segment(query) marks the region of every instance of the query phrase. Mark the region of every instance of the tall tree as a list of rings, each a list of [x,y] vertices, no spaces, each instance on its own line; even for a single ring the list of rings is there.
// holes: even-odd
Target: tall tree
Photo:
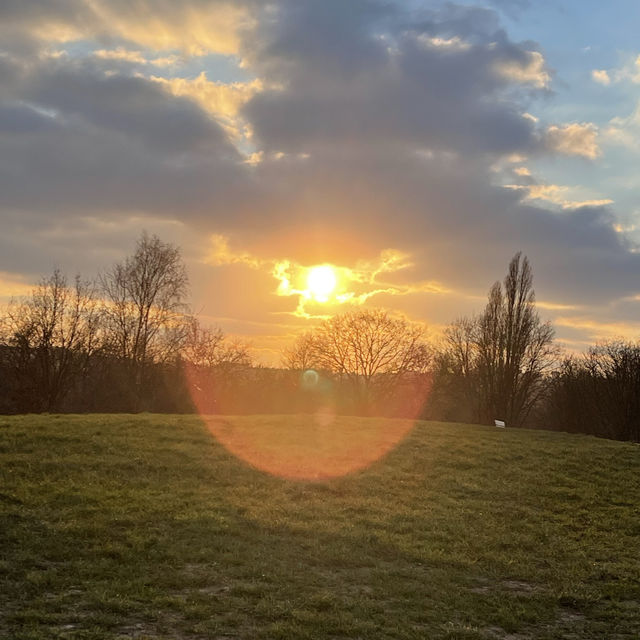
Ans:
[[[185,300],[188,290],[188,276],[178,248],[171,244],[162,242],[156,235],[149,236],[145,231],[137,242],[134,254],[102,274],[100,279],[102,291],[106,301],[105,314],[111,352],[128,363],[131,377],[134,384],[138,403],[141,399],[145,370],[149,363],[165,361],[176,355],[185,340],[188,325],[184,320],[184,315],[187,310]]]
[[[458,386],[474,399],[468,403],[473,407],[477,421],[486,422],[501,419],[512,425],[519,425],[524,422],[544,389],[544,375],[555,361],[558,352],[553,343],[554,331],[550,324],[542,322],[536,310],[532,270],[528,259],[517,253],[510,262],[507,275],[502,283],[497,282],[490,288],[487,304],[482,314],[474,318],[461,320],[451,326],[446,333],[448,343],[445,353],[451,364],[450,370],[464,383]]]

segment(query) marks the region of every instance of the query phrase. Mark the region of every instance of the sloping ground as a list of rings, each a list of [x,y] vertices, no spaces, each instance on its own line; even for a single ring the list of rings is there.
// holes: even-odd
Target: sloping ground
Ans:
[[[207,425],[196,417],[146,415],[138,416],[29,416],[0,419],[0,638],[281,638],[616,639],[640,637],[640,446],[572,435],[434,423],[322,417],[263,416],[215,418]],[[209,427],[233,450],[281,477],[255,469],[234,456],[212,436]],[[351,458],[362,468],[343,477],[329,477],[348,469]],[[370,462],[399,441],[384,458]],[[316,482],[289,477],[318,477]]]

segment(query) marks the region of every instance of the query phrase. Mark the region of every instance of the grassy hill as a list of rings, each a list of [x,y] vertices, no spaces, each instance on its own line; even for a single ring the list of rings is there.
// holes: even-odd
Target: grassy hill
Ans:
[[[523,640],[527,638],[640,638],[640,446],[582,436],[437,423],[340,418],[317,422],[306,416],[220,417],[207,426],[197,417],[149,415],[0,417],[0,638],[422,638]],[[263,472],[236,458],[211,435],[210,427],[235,452],[282,477]],[[331,476],[359,466],[344,478]],[[396,440],[400,444],[376,461]]]

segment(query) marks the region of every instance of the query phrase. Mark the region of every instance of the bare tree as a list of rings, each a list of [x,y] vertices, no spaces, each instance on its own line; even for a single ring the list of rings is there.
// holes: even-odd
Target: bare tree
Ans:
[[[601,427],[599,435],[626,440],[640,441],[640,343],[635,343],[620,341],[610,341],[590,348],[584,359],[584,367],[588,374],[588,394],[594,407],[594,417]]]
[[[315,347],[315,336],[312,332],[307,332],[298,336],[291,347],[284,350],[283,359],[283,366],[287,369],[297,371],[304,371],[315,366],[315,357],[314,353]]]
[[[556,360],[558,351],[553,344],[554,331],[549,323],[543,323],[536,312],[532,270],[528,259],[517,253],[512,259],[503,283],[497,282],[491,287],[484,312],[475,318],[465,318],[451,325],[446,332],[446,346],[444,352],[450,364],[451,374],[457,377],[477,420],[490,423],[496,418],[506,420],[509,424],[518,425],[524,422],[544,389],[544,375]]]
[[[581,356],[573,355],[566,357],[551,378],[548,399],[542,413],[544,427],[564,431],[588,433],[602,437],[640,442],[640,342],[617,341],[604,342],[590,348]]]
[[[10,304],[6,320],[6,333],[15,375],[24,394],[27,406],[40,410],[50,411],[57,410],[73,385],[74,380],[86,370],[89,359],[96,349],[99,341],[99,313],[93,285],[77,276],[73,286],[69,286],[65,275],[56,269],[50,277],[42,279],[29,298]]]
[[[477,359],[476,338],[478,321],[477,317],[461,317],[445,328],[442,342],[435,352],[433,370],[434,378],[432,391],[426,413],[429,418],[466,422],[477,420],[479,399],[477,391]]]
[[[111,352],[128,363],[138,402],[141,398],[145,369],[149,363],[166,361],[176,355],[184,342],[186,335],[184,316],[187,309],[184,299],[188,291],[188,276],[178,248],[162,241],[156,236],[148,236],[145,231],[137,242],[134,254],[101,275],[100,280],[102,292],[106,301],[105,314]]]
[[[192,365],[211,368],[232,368],[240,366],[246,367],[251,366],[251,359],[247,345],[237,340],[229,341],[220,327],[205,327],[194,317],[188,317],[186,324],[186,337],[180,353],[181,359]]]
[[[481,410],[485,420],[500,418],[514,425],[521,424],[527,417],[542,391],[543,374],[555,361],[557,350],[553,344],[554,331],[549,323],[542,323],[535,308],[535,294],[533,288],[533,275],[529,261],[518,252],[510,262],[507,275],[502,286],[497,281],[490,290],[488,303],[484,313],[479,318],[477,339],[481,396]]]
[[[332,373],[339,380],[347,383],[357,404],[364,409],[370,406],[373,399],[381,400],[388,396],[402,378],[406,374],[424,372],[430,362],[431,352],[424,339],[423,329],[409,324],[406,320],[392,317],[386,312],[379,310],[365,310],[335,316],[322,323],[315,331],[302,335],[289,353],[289,361],[297,367],[312,367]]]

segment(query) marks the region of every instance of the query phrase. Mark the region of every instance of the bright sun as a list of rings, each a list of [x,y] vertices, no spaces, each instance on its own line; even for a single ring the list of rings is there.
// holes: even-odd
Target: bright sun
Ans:
[[[327,264],[313,267],[308,271],[307,278],[307,289],[311,297],[318,302],[322,303],[327,302],[331,294],[336,289],[337,279],[336,274],[333,268]]]

